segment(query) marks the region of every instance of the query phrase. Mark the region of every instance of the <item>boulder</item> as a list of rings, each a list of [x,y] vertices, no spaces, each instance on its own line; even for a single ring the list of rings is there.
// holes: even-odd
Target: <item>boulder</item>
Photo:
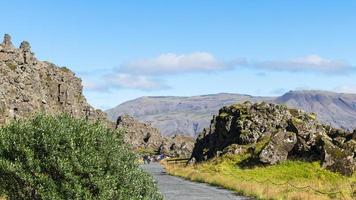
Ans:
[[[356,164],[354,156],[355,156],[355,152],[353,152],[347,149],[342,149],[333,144],[329,141],[325,140],[324,149],[324,153],[325,157],[323,163],[323,167],[332,171],[337,172],[338,172],[344,175],[351,176],[353,173],[355,169]]]
[[[273,136],[267,145],[261,152],[259,156],[261,162],[269,164],[274,164],[287,160],[288,155],[289,153],[297,142],[297,138],[295,133],[291,132],[285,132],[281,131],[273,135]]]
[[[224,154],[237,155],[242,154],[246,152],[246,149],[244,145],[233,144],[223,149],[222,154]]]
[[[258,142],[260,138],[270,136],[270,134],[287,128],[288,122],[292,117],[287,108],[282,105],[276,105],[264,102],[255,104],[248,102],[241,104],[237,104],[230,106],[223,107],[219,112],[219,115],[213,117],[210,127],[206,129],[198,136],[192,155],[198,162],[215,157],[220,152],[224,153],[225,148],[233,144],[243,145],[252,144]]]

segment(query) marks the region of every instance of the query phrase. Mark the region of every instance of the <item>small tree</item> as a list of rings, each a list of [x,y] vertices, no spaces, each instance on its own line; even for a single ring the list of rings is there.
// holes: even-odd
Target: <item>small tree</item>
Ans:
[[[72,118],[66,115],[56,117],[40,115],[26,121],[15,121],[0,129],[0,187],[5,194],[10,199],[90,199],[151,200],[162,199],[151,177],[140,169],[136,161],[136,156],[127,149],[123,142],[123,138],[121,133],[109,130],[99,123],[91,123],[86,120]]]

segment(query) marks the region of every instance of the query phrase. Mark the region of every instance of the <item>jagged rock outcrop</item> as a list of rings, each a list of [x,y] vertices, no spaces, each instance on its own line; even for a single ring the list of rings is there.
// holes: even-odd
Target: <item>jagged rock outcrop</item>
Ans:
[[[163,138],[160,134],[158,130],[158,129],[151,127],[149,124],[137,122],[134,118],[128,115],[123,115],[125,116],[119,116],[117,120],[116,127],[118,129],[122,129],[124,132],[124,139],[126,143],[130,144],[133,149],[135,150],[141,148],[149,149],[154,150],[158,150],[163,142]]]
[[[118,129],[122,129],[124,132],[124,139],[127,144],[131,145],[132,149],[143,154],[147,153],[156,154],[163,154],[172,157],[190,157],[194,144],[193,138],[186,136],[178,135],[171,137],[163,137],[157,129],[146,123],[141,123],[137,121],[132,117],[128,115],[118,116],[116,127]]]
[[[228,153],[237,154],[249,152],[250,150],[263,145],[256,158],[260,163],[269,164],[275,164],[286,160],[290,158],[311,161],[317,160],[321,161],[324,167],[333,171],[339,172],[345,175],[350,175],[355,171],[356,160],[355,135],[356,131],[352,132],[333,128],[327,125],[322,124],[316,120],[316,115],[306,113],[300,110],[290,109],[285,106],[261,102],[263,103],[253,104],[249,102],[241,104],[237,104],[223,108],[219,111],[219,115],[213,117],[210,127],[204,130],[198,137],[195,144],[192,155],[193,160],[202,161]]]
[[[97,110],[88,104],[82,92],[82,87],[81,80],[75,76],[75,74],[67,68],[63,67],[58,67],[51,63],[37,60],[34,54],[31,50],[30,44],[26,41],[22,42],[19,48],[15,48],[11,41],[11,35],[5,34],[3,42],[0,45],[0,124],[6,123],[10,120],[27,117],[37,112],[41,112],[50,114],[67,113],[74,117],[85,117],[89,119],[106,119],[106,115],[99,110]]]
[[[171,157],[176,157],[189,158],[191,155],[194,145],[194,140],[192,137],[181,135],[174,135],[176,136],[169,137],[165,137],[163,142],[160,148],[160,153],[167,155]]]

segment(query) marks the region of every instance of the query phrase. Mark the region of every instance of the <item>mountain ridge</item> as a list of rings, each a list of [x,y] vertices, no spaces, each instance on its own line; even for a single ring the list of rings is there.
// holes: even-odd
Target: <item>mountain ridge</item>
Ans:
[[[290,91],[280,96],[274,97],[254,96],[246,94],[222,93],[192,96],[145,96],[125,102],[111,109],[105,111],[111,120],[116,120],[117,115],[130,114],[140,121],[150,123],[161,131],[163,135],[168,135],[181,134],[195,136],[205,128],[208,127],[212,115],[217,114],[218,110],[224,106],[232,105],[232,104],[246,101],[257,102],[266,101],[266,102],[282,104],[308,112],[312,112],[316,113],[320,121],[338,128],[351,129],[356,128],[356,94],[342,93],[338,93],[329,91],[317,90],[298,90],[294,91]]]

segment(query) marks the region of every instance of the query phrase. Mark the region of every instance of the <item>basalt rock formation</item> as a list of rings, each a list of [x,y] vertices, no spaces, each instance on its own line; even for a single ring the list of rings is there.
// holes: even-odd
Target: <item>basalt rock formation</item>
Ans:
[[[199,162],[207,160],[225,154],[239,154],[251,152],[251,149],[261,148],[254,160],[261,164],[275,164],[290,159],[300,159],[306,161],[320,161],[325,168],[334,171],[339,172],[345,175],[350,175],[354,172],[356,165],[356,130],[352,132],[333,128],[327,125],[322,124],[316,120],[316,115],[307,113],[296,109],[290,109],[283,105],[277,105],[265,102],[254,104],[248,102],[241,104],[237,104],[220,109],[219,114],[213,117],[210,127],[204,130],[197,138],[193,151],[191,160]]]
[[[186,158],[191,156],[191,154],[194,144],[193,138],[185,136],[179,135],[171,137],[163,137],[157,129],[146,123],[141,123],[137,121],[132,117],[128,115],[118,116],[116,127],[118,129],[122,129],[124,132],[124,141],[131,146],[133,150],[143,154],[163,154],[172,157],[182,157]]]
[[[192,137],[181,135],[174,135],[176,136],[168,137],[164,137],[164,140],[160,148],[160,153],[173,157],[189,158],[191,155],[194,145],[194,140]]]
[[[82,92],[82,87],[81,80],[75,76],[75,74],[67,68],[63,67],[59,67],[51,63],[37,60],[34,54],[31,50],[30,44],[26,41],[22,42],[19,48],[15,48],[11,40],[11,36],[6,34],[3,41],[0,45],[0,125],[6,123],[11,120],[27,117],[37,112],[50,114],[67,113],[74,117],[84,117],[90,119],[106,119],[106,114],[94,108],[88,104]]]
[[[150,126],[149,124],[137,122],[134,118],[128,115],[123,115],[125,116],[119,116],[117,120],[116,127],[117,129],[121,129],[125,132],[124,135],[124,139],[126,143],[130,144],[133,149],[135,150],[141,148],[154,150],[158,150],[160,147],[163,141],[163,137],[162,137],[157,129]]]

